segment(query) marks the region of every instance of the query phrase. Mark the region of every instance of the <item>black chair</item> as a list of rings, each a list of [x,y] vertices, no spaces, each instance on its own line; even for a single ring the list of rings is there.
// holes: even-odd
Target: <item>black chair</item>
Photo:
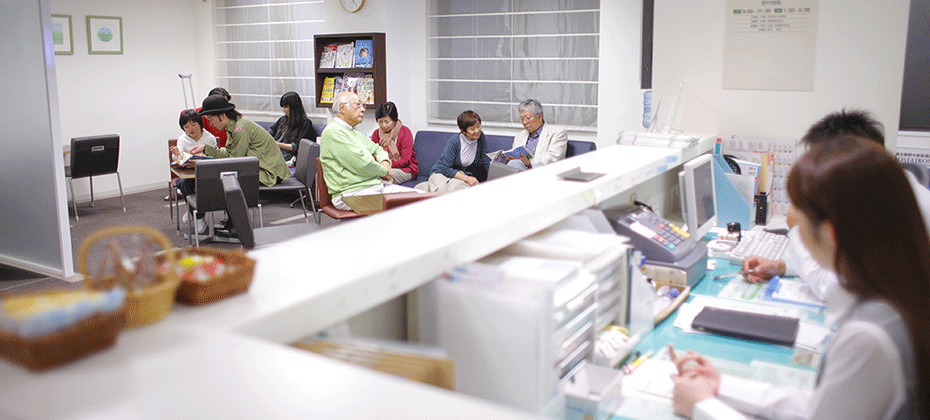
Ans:
[[[194,239],[194,244],[199,247],[200,238],[194,228],[196,216],[200,213],[206,214],[207,212],[227,210],[226,200],[221,178],[225,175],[233,175],[237,177],[249,208],[259,207],[259,162],[257,157],[251,156],[242,157],[198,160],[195,166],[195,193],[187,196],[186,201],[193,214],[189,222],[190,237]],[[208,223],[210,237],[214,237],[214,230],[213,223]]]
[[[222,176],[222,181],[228,215],[233,224],[238,238],[243,247],[247,249],[259,248],[268,245],[314,232],[319,230],[321,226],[305,223],[257,228],[256,230],[249,218],[247,205],[245,196],[236,177],[231,175]]]
[[[113,134],[71,138],[70,165],[65,167],[65,176],[68,178],[76,220],[79,220],[73,186],[73,179],[80,178],[88,178],[90,183],[90,207],[93,207],[93,181],[91,177],[108,174],[116,174],[118,182],[123,209],[126,213],[125,202],[118,169],[120,136]]]
[[[301,139],[296,162],[294,175],[275,185],[271,186],[265,186],[263,185],[259,187],[260,192],[270,192],[293,191],[298,193],[305,219],[308,223],[306,201],[310,201],[316,223],[320,225],[320,221],[310,188],[314,183],[316,171],[315,160],[320,154],[320,145],[307,139]],[[305,191],[308,192],[309,200],[305,200]]]

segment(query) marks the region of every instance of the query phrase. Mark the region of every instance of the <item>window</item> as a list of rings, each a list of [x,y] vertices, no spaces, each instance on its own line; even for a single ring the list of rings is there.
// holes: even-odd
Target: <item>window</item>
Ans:
[[[280,114],[279,99],[285,92],[294,91],[299,93],[308,111],[315,109],[314,58],[313,35],[324,31],[324,9],[323,0],[217,0],[214,5],[217,83],[229,91],[239,112],[274,114]]]
[[[481,115],[484,126],[520,127],[516,106],[522,99],[535,98],[543,104],[546,121],[578,131],[595,131],[597,124],[599,27],[599,0],[557,0],[488,2],[477,0],[431,0],[429,16],[430,65],[429,76],[429,121],[437,123],[451,123],[463,110],[472,109]]]

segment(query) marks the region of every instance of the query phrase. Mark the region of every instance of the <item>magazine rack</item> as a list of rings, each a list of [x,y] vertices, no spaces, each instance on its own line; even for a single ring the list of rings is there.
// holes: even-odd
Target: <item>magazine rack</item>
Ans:
[[[371,109],[386,101],[386,71],[385,38],[384,33],[347,33],[343,34],[318,34],[314,36],[315,80],[315,94],[316,108],[328,108],[332,106],[332,101],[323,102],[324,81],[328,78],[345,78],[347,74],[360,73],[366,76],[371,76],[373,80],[373,100],[366,104],[366,108]],[[353,43],[360,40],[366,43],[370,41],[373,50],[370,54],[371,60],[370,67],[340,67],[334,66],[321,68],[324,47],[331,45],[341,45]],[[338,93],[334,92],[333,97]]]

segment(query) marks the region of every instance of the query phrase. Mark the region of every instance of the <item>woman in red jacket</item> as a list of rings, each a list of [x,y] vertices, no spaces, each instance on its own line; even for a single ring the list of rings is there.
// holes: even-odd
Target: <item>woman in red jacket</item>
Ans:
[[[395,184],[401,184],[416,178],[418,174],[418,165],[413,146],[413,136],[409,128],[405,127],[398,118],[397,110],[394,102],[386,102],[379,105],[376,111],[376,120],[379,126],[373,133],[371,137],[372,141],[381,145],[391,158],[393,176],[391,181]]]

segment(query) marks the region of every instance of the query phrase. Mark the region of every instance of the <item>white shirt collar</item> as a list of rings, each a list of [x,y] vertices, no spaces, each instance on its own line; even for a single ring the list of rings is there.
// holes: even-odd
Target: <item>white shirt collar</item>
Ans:
[[[335,116],[334,119],[334,121],[352,130],[354,130],[354,127],[344,120],[339,116]]]

